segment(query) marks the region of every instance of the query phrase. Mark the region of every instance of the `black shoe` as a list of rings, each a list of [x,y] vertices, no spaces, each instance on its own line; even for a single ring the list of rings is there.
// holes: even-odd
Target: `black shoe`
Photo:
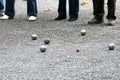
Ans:
[[[98,19],[94,17],[91,21],[88,21],[88,24],[98,24],[103,23],[103,19]]]
[[[66,19],[66,16],[58,16],[58,17],[54,19],[56,20],[62,20]]]
[[[69,21],[75,21],[79,18],[77,17],[72,17],[67,20]]]

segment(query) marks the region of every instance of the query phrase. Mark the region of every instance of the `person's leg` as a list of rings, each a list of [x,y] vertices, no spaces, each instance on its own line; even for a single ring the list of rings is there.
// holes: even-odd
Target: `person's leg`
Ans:
[[[79,7],[79,0],[69,0],[69,11],[70,19],[69,17],[68,21],[76,21],[78,19]]]
[[[116,15],[115,17],[116,4],[116,0],[108,0],[108,11],[107,18],[108,20],[107,24],[111,26],[113,26],[115,23]]]
[[[58,11],[58,17],[54,19],[57,20],[61,20],[66,19],[66,0],[59,0]]]
[[[37,14],[37,5],[36,0],[27,0],[27,14],[30,18],[30,16],[35,16],[36,18]]]
[[[79,0],[69,0],[69,13],[70,17],[78,17],[79,9]]]
[[[59,0],[58,12],[59,16],[66,16],[66,0]]]
[[[3,15],[0,19],[5,20],[10,19],[14,19],[15,14],[14,3],[15,5],[15,0],[6,0],[6,5],[5,9],[6,7],[5,11],[5,15]]]
[[[6,15],[10,17],[14,17],[15,15],[15,7],[14,9],[15,0],[6,0],[6,4],[5,15]]]
[[[3,13],[4,11],[4,5],[3,0],[0,0],[0,13]]]
[[[116,4],[116,0],[108,0],[108,12],[107,19],[115,20],[116,18],[115,14]]]
[[[104,0],[93,0],[93,15],[99,19],[102,19],[104,15]]]
[[[90,21],[88,21],[88,24],[95,24],[102,23],[103,22],[104,10],[104,0],[92,0],[93,2],[93,12],[94,18]]]

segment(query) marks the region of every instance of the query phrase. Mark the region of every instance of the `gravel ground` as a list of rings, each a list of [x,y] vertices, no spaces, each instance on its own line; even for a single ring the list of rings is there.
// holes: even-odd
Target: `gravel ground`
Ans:
[[[57,10],[58,0],[38,0],[38,14],[37,21],[31,22],[27,20],[28,18],[26,15],[26,1],[16,0],[16,16],[14,20],[0,20],[0,80],[120,80],[120,22],[119,24],[120,16],[120,5],[120,1],[118,0],[117,1],[117,9],[116,11],[117,19],[115,23],[115,26],[107,26],[103,24],[99,25],[88,25],[86,22],[92,18],[92,4],[91,0],[80,0],[82,1],[86,1],[88,2],[88,6],[82,7],[84,6],[80,6],[80,15],[78,20],[74,22],[68,22],[67,20],[59,21],[54,21],[54,18],[57,17]],[[40,45],[44,45],[43,40],[46,38],[50,38],[51,41],[49,45],[45,45],[47,46],[47,51],[43,53],[41,52],[40,51]],[[115,43],[115,50],[112,51],[108,50],[108,44],[110,43]],[[85,29],[86,29],[87,33],[86,36],[80,36],[80,30]],[[30,39],[32,34],[36,34],[38,35],[38,39],[34,41]],[[48,8],[51,10],[49,11],[43,11],[43,10]],[[80,52],[76,52],[76,49],[80,49]],[[106,18],[105,21],[106,23]]]

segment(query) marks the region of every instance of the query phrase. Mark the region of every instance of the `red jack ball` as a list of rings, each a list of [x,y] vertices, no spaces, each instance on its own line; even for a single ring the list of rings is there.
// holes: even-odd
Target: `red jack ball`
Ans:
[[[76,49],[76,52],[80,52],[80,49]]]

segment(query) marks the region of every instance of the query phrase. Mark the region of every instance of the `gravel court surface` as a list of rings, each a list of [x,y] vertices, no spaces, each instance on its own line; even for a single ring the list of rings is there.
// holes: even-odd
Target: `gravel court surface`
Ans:
[[[26,15],[26,2],[19,0],[17,1],[16,2],[16,16],[14,20],[0,20],[0,75],[0,80],[119,80],[120,78],[120,38],[119,21],[120,17],[119,10],[120,9],[119,5],[120,1],[117,1],[117,8],[116,13],[117,17],[116,24],[115,26],[107,26],[103,24],[99,25],[88,25],[86,22],[92,18],[92,2],[89,0],[85,0],[86,1],[88,2],[88,6],[84,7],[80,5],[80,15],[78,20],[74,22],[68,22],[67,20],[59,21],[54,21],[54,18],[57,17],[57,8],[58,0],[46,0],[48,1],[41,0],[37,1],[38,3],[38,12],[39,12],[37,21],[33,22],[29,22],[27,19],[29,18]],[[45,46],[47,46],[47,52],[41,54],[40,49],[39,49],[41,45],[44,45],[43,40],[46,38],[50,38],[51,40],[50,44]],[[108,44],[112,42],[115,43],[115,50],[111,51],[108,50]],[[86,29],[87,33],[86,36],[80,36],[80,30],[85,29]],[[38,39],[34,41],[30,39],[32,34],[36,34],[38,35]],[[47,8],[51,8],[51,11],[44,12],[43,10]],[[80,52],[76,52],[76,48],[80,48]],[[84,0],[79,1],[81,2],[84,1]]]

